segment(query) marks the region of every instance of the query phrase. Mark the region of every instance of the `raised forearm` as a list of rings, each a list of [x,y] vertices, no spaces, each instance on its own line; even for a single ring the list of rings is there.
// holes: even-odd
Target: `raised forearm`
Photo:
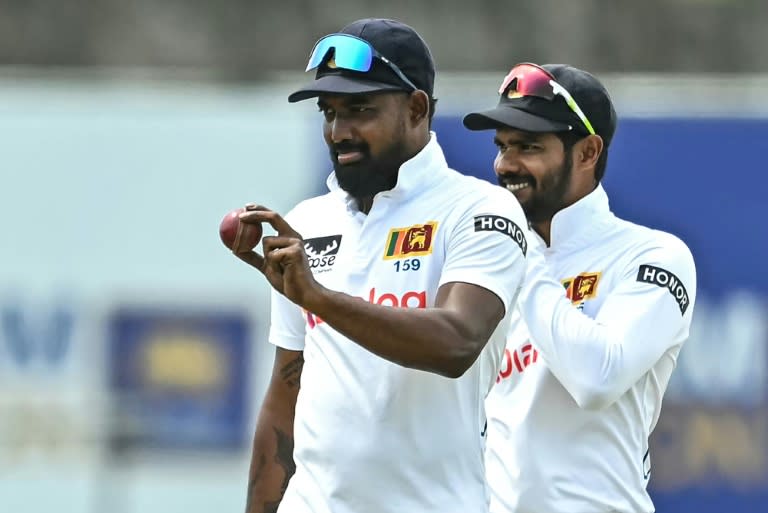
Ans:
[[[463,287],[473,287],[471,293],[491,295],[492,305],[481,314],[492,318],[487,323],[474,318],[470,323],[466,317],[477,317],[458,308],[452,308],[449,300],[438,308],[415,308],[416,304],[409,304],[410,308],[392,308],[370,303],[342,293],[326,290],[311,305],[315,314],[331,327],[366,349],[388,360],[403,366],[435,373],[448,377],[460,377],[475,360],[503,315],[503,304],[488,291],[476,292],[477,287],[462,284]]]
[[[563,295],[562,285],[552,278],[544,261],[540,258],[529,270],[529,276],[521,297],[520,307],[532,339],[547,362],[549,369],[582,408],[591,409],[605,408],[613,403],[654,366],[675,343],[683,322],[678,308],[667,290],[636,281],[634,269],[627,273],[623,282],[608,294],[594,320],[575,308]]]

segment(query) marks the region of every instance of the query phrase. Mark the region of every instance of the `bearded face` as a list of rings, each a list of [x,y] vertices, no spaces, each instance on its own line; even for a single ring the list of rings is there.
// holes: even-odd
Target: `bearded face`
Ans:
[[[535,175],[520,173],[501,173],[497,174],[498,183],[512,192],[520,203],[529,221],[535,223],[549,220],[560,210],[564,207],[566,194],[570,185],[572,170],[572,155],[566,151],[560,164],[543,170]]]
[[[324,135],[339,186],[355,198],[371,197],[380,192],[391,189],[396,185],[400,166],[412,156],[408,150],[408,134],[406,130],[406,117],[407,112],[404,93],[391,93],[387,94],[345,95],[320,97],[318,104],[325,117]]]

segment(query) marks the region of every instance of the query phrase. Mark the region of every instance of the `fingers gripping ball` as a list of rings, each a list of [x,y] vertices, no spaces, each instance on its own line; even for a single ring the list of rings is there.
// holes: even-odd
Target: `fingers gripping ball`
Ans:
[[[240,222],[239,215],[246,210],[241,208],[230,212],[222,219],[219,229],[220,238],[226,247],[235,252],[246,252],[252,250],[260,242],[263,232],[261,224],[252,224]]]

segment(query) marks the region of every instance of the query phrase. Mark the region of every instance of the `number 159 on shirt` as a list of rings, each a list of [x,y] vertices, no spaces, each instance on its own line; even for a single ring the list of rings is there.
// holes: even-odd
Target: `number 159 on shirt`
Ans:
[[[420,260],[416,258],[411,259],[399,260],[393,263],[397,273],[398,272],[403,271],[416,271],[420,269]]]

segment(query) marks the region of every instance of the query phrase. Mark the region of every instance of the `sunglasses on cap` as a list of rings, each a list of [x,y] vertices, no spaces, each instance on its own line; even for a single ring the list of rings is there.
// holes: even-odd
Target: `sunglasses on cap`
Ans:
[[[375,57],[386,65],[407,85],[415,91],[419,89],[395,64],[381,54],[366,41],[353,35],[338,33],[325,36],[317,41],[313,48],[305,71],[309,71],[321,65],[330,50],[334,49],[333,61],[336,67],[358,72],[368,72],[371,68]]]
[[[553,75],[543,68],[533,63],[521,63],[514,66],[504,79],[499,90],[499,95],[505,95],[509,98],[514,98],[530,96],[550,100],[554,100],[557,95],[562,96],[571,110],[578,116],[589,133],[595,136],[595,131],[588,119],[569,92],[554,79]]]

